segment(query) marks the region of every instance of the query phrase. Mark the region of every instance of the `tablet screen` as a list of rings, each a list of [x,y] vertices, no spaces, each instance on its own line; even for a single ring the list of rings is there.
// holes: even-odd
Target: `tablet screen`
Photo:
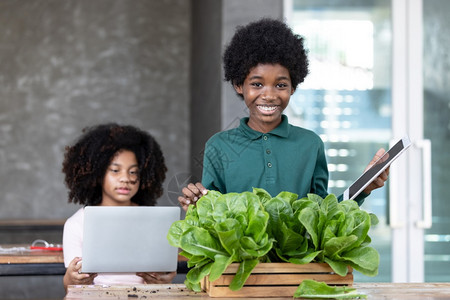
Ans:
[[[410,142],[408,137],[405,137],[400,140],[392,147],[380,158],[377,161],[373,166],[362,174],[344,193],[344,200],[349,199],[353,199],[375,179],[405,150],[410,146]]]

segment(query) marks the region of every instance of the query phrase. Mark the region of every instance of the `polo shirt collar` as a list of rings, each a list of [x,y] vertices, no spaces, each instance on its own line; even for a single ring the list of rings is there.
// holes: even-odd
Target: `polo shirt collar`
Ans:
[[[255,140],[261,137],[263,134],[262,132],[256,131],[249,127],[247,124],[249,120],[249,117],[245,117],[240,120],[240,124],[239,129],[252,140]],[[289,134],[289,126],[288,119],[286,115],[282,115],[282,120],[280,124],[274,129],[267,134],[276,135],[280,137],[287,138]]]

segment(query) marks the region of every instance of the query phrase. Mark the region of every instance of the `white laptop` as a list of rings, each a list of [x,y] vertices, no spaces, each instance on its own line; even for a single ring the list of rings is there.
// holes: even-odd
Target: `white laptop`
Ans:
[[[388,167],[390,166],[392,162],[404,152],[408,149],[411,143],[407,135],[397,142],[386,152],[378,159],[372,167],[367,170],[354,182],[344,191],[343,196],[343,200],[353,199],[357,196],[374,180]]]
[[[178,249],[168,244],[167,236],[169,229],[174,222],[180,220],[180,207],[143,206],[117,207],[85,206],[82,258],[82,273],[121,272],[127,273],[134,272],[170,272],[177,270]]]

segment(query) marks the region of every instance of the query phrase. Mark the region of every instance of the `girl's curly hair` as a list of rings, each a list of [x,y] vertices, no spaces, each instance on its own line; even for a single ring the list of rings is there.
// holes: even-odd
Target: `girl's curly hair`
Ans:
[[[303,82],[308,73],[308,65],[307,52],[304,47],[304,39],[300,35],[294,34],[290,28],[283,22],[278,20],[265,18],[251,23],[245,26],[241,26],[237,27],[236,31],[225,51],[223,57],[225,81],[230,81],[233,86],[241,86],[251,69],[259,64],[279,64],[288,69],[294,89]]]
[[[112,123],[83,128],[83,133],[73,146],[66,146],[62,170],[65,175],[65,183],[69,190],[69,202],[95,206],[102,202],[102,183],[106,170],[117,152],[123,150],[129,150],[135,154],[139,167],[139,190],[130,201],[143,206],[151,206],[156,204],[156,200],[162,195],[165,176],[167,169],[160,146],[150,134],[135,127],[128,125],[124,126]]]

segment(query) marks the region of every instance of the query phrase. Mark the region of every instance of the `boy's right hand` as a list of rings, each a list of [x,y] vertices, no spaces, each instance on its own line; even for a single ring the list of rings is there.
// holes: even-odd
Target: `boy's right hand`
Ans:
[[[182,190],[183,196],[179,196],[178,199],[179,202],[184,211],[187,211],[189,204],[193,204],[204,195],[206,195],[208,191],[200,182],[196,182],[198,183],[190,183],[185,187]]]

